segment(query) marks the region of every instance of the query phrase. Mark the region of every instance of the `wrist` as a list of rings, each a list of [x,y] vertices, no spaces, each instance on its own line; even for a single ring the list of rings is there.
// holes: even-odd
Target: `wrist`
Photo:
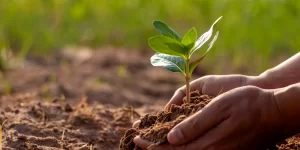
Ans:
[[[261,74],[255,78],[255,80],[254,84],[259,84],[256,86],[266,89],[273,89],[285,87],[290,85],[293,84],[300,82],[299,77],[299,73],[295,72],[284,73],[275,69],[269,69]]]
[[[293,81],[288,78],[290,77],[286,77],[288,76],[283,77],[280,75],[276,75],[276,74],[272,69],[264,72],[258,76],[250,76],[248,77],[249,79],[248,85],[251,85],[259,87],[265,89],[275,89],[284,87],[294,83]]]

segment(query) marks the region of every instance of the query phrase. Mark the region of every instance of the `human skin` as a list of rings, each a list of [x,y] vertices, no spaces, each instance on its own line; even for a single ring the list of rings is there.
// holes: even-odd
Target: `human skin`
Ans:
[[[284,87],[295,83],[300,82],[300,64],[300,53],[297,54],[283,62],[277,66],[273,68],[267,70],[258,76],[234,75],[210,75],[199,78],[195,80],[190,83],[191,91],[198,90],[205,95],[216,96],[223,93],[235,88],[244,86],[248,86],[250,85],[255,86],[266,89],[274,89]],[[174,95],[172,97],[165,107],[167,111],[172,104],[181,105],[183,97],[186,95],[186,90],[185,85],[175,91]],[[137,126],[139,120],[133,124],[133,127]]]
[[[299,83],[286,87],[273,90],[262,89],[254,86],[246,86],[233,89],[218,96],[211,101],[208,105],[173,128],[169,133],[167,138],[170,144],[165,144],[155,147],[151,150],[161,150],[168,149],[172,150],[193,149],[243,149],[247,150],[258,149],[263,149],[284,139],[300,132],[299,126],[300,124],[300,83]],[[140,137],[135,137],[134,142],[141,148],[145,149],[153,143],[141,139]]]
[[[191,91],[195,90],[199,90],[203,94],[213,96],[217,96],[217,95],[228,91],[235,88],[245,86],[251,85],[259,87],[265,89],[272,89],[281,88],[295,83],[300,82],[300,64],[300,53],[297,54],[275,67],[268,70],[264,72],[258,76],[232,75],[211,75],[202,77],[195,80],[190,83]],[[174,96],[170,100],[165,107],[165,110],[169,108],[172,103],[178,105],[182,104],[182,99],[186,94],[186,90],[185,86],[184,86],[175,91]]]
[[[155,149],[165,148],[174,149],[191,149],[195,148],[212,149],[222,149],[227,148],[234,149],[243,147],[243,149],[254,148],[253,146],[273,143],[279,140],[299,132],[296,127],[299,125],[297,117],[300,112],[300,98],[298,98],[300,86],[294,83],[300,82],[300,52],[294,56],[277,66],[264,72],[258,76],[231,75],[219,76],[206,76],[191,82],[191,90],[198,90],[203,94],[217,96],[214,100],[203,109],[174,127],[168,135],[168,140],[170,144],[155,147]],[[165,108],[167,111],[171,104],[180,105],[185,94],[185,87],[181,87],[175,93]],[[137,137],[134,140],[135,143],[143,148],[147,147],[150,143]]]

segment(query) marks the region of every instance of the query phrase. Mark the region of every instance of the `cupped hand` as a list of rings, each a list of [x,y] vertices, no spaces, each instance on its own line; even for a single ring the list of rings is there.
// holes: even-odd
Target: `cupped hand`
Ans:
[[[220,94],[228,91],[235,88],[245,86],[251,84],[257,77],[248,76],[240,75],[208,75],[210,76],[205,76],[197,79],[191,82],[190,85],[191,91],[195,91],[196,90],[200,91],[201,94],[212,96],[216,96]],[[186,95],[186,86],[184,86],[176,90],[170,101],[169,101],[165,107],[166,111],[173,104],[180,105],[184,102],[182,100]]]
[[[197,79],[191,82],[190,85],[191,91],[195,91],[196,90],[200,91],[201,94],[212,96],[216,96],[220,94],[235,88],[253,84],[258,81],[258,77],[253,76],[237,75],[209,75]],[[181,88],[177,89],[172,97],[165,107],[165,110],[168,110],[172,104],[180,105],[184,102],[182,100],[186,95],[186,86],[182,86]],[[139,124],[140,120],[137,121],[133,123],[133,127],[135,127]]]
[[[274,97],[273,91],[261,89],[253,86],[246,86],[231,90],[214,98],[210,103],[201,110],[180,123],[171,130],[167,136],[169,144],[164,144],[153,148],[152,150],[177,149],[223,149],[259,149],[274,143],[285,138],[279,136],[282,128],[282,120],[281,115]],[[137,145],[144,149],[153,143],[143,140],[137,136],[134,141]]]

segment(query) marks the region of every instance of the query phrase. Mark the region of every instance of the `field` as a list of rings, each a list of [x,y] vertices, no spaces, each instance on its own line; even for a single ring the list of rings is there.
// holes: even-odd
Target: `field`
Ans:
[[[68,45],[75,46],[85,46],[97,48],[107,45],[116,47],[125,48],[130,51],[137,50],[149,50],[147,43],[147,38],[156,34],[151,24],[153,20],[162,20],[170,25],[182,34],[192,27],[195,27],[200,34],[207,30],[212,22],[220,16],[224,17],[216,29],[220,31],[219,39],[216,44],[217,51],[212,51],[209,58],[203,66],[210,67],[212,63],[216,64],[210,71],[210,73],[240,73],[257,74],[276,63],[299,50],[299,40],[300,24],[299,20],[300,6],[300,1],[274,0],[261,0],[257,1],[245,0],[228,0],[224,1],[210,0],[192,0],[188,1],[180,0],[155,0],[151,1],[125,0],[102,0],[96,1],[82,0],[78,1],[66,0],[63,1],[59,0],[43,1],[35,0],[0,0],[0,44],[1,51],[8,50],[12,50],[16,52],[19,57],[24,58],[29,52],[46,55],[50,52],[56,51]],[[246,66],[251,61],[251,67]]]
[[[21,68],[1,74],[1,82],[6,84],[0,84],[1,97],[0,100],[0,122],[6,122],[3,126],[3,149],[32,149],[36,150],[57,149],[88,149],[118,149],[119,145],[119,141],[127,129],[131,128],[133,122],[146,113],[154,113],[162,109],[175,90],[183,84],[180,74],[171,74],[164,69],[151,66],[148,61],[150,54],[140,53],[127,53],[122,49],[118,49],[107,47],[97,51],[92,51],[86,48],[80,48],[80,50],[68,49],[63,50],[52,57],[33,57]],[[202,69],[197,68],[193,77],[203,76],[205,73]],[[292,142],[298,138],[288,141]],[[283,146],[290,147],[289,144]]]
[[[89,149],[91,145],[96,149],[118,149],[119,141],[127,128],[131,127],[132,121],[137,119],[144,113],[160,109],[172,94],[176,87],[180,86],[178,76],[174,75],[169,75],[165,70],[153,67],[149,65],[146,55],[140,53],[128,55],[122,51],[105,47],[105,50],[94,52],[83,50],[78,53],[86,53],[84,58],[80,58],[81,55],[71,54],[66,51],[62,54],[57,55],[59,58],[50,61],[34,58],[22,69],[2,74],[2,80],[5,79],[10,83],[11,87],[0,86],[0,91],[11,91],[10,95],[2,96],[0,102],[1,109],[0,122],[7,120],[3,129],[4,134],[3,141],[4,149],[14,148],[17,149],[61,149],[74,149],[82,147],[81,149]],[[141,63],[136,64],[137,60]],[[175,79],[172,81],[167,79]]]
[[[149,59],[154,53],[148,45],[147,39],[157,34],[152,25],[152,20],[161,20],[167,23],[182,34],[192,27],[196,28],[199,34],[203,33],[208,30],[213,21],[223,15],[222,19],[215,28],[220,34],[214,47],[194,73],[192,79],[211,74],[237,74],[258,75],[265,70],[276,65],[299,51],[300,43],[300,1],[274,0],[228,0],[224,1],[210,0],[157,0],[149,1],[127,0],[101,0],[97,1],[83,0],[74,1],[70,0],[51,0],[47,1],[31,0],[0,0],[0,150],[62,150],[107,150],[119,148],[120,140],[127,130],[131,128],[133,122],[139,119],[147,113],[154,114],[164,108],[176,89],[185,84],[181,75],[168,72],[164,68],[152,66]],[[297,135],[269,149],[298,149],[300,145],[299,137]],[[197,56],[204,52],[200,51]]]

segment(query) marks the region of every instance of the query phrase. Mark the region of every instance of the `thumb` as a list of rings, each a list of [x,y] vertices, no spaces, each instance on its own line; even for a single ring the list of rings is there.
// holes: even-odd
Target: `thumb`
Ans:
[[[169,102],[166,104],[165,109],[165,110],[169,110],[172,104],[179,105],[180,105],[184,102],[182,101],[183,99],[186,95],[186,86],[184,86],[176,90]]]
[[[169,132],[167,137],[170,144],[175,145],[180,145],[185,144],[194,140],[198,137],[214,127],[219,124],[229,116],[229,112],[225,110],[228,108],[223,107],[218,104],[217,105],[217,101],[212,101],[205,107],[193,115],[183,121],[177,125]]]
[[[186,95],[186,86],[184,86],[176,90],[169,102],[166,104],[165,109],[165,110],[169,110],[172,104],[179,105],[181,105],[183,103],[183,99]],[[206,77],[202,77],[202,78],[197,79],[193,81],[190,83],[190,87],[191,91],[199,90],[201,94],[202,92],[202,90],[203,86],[207,79]]]

